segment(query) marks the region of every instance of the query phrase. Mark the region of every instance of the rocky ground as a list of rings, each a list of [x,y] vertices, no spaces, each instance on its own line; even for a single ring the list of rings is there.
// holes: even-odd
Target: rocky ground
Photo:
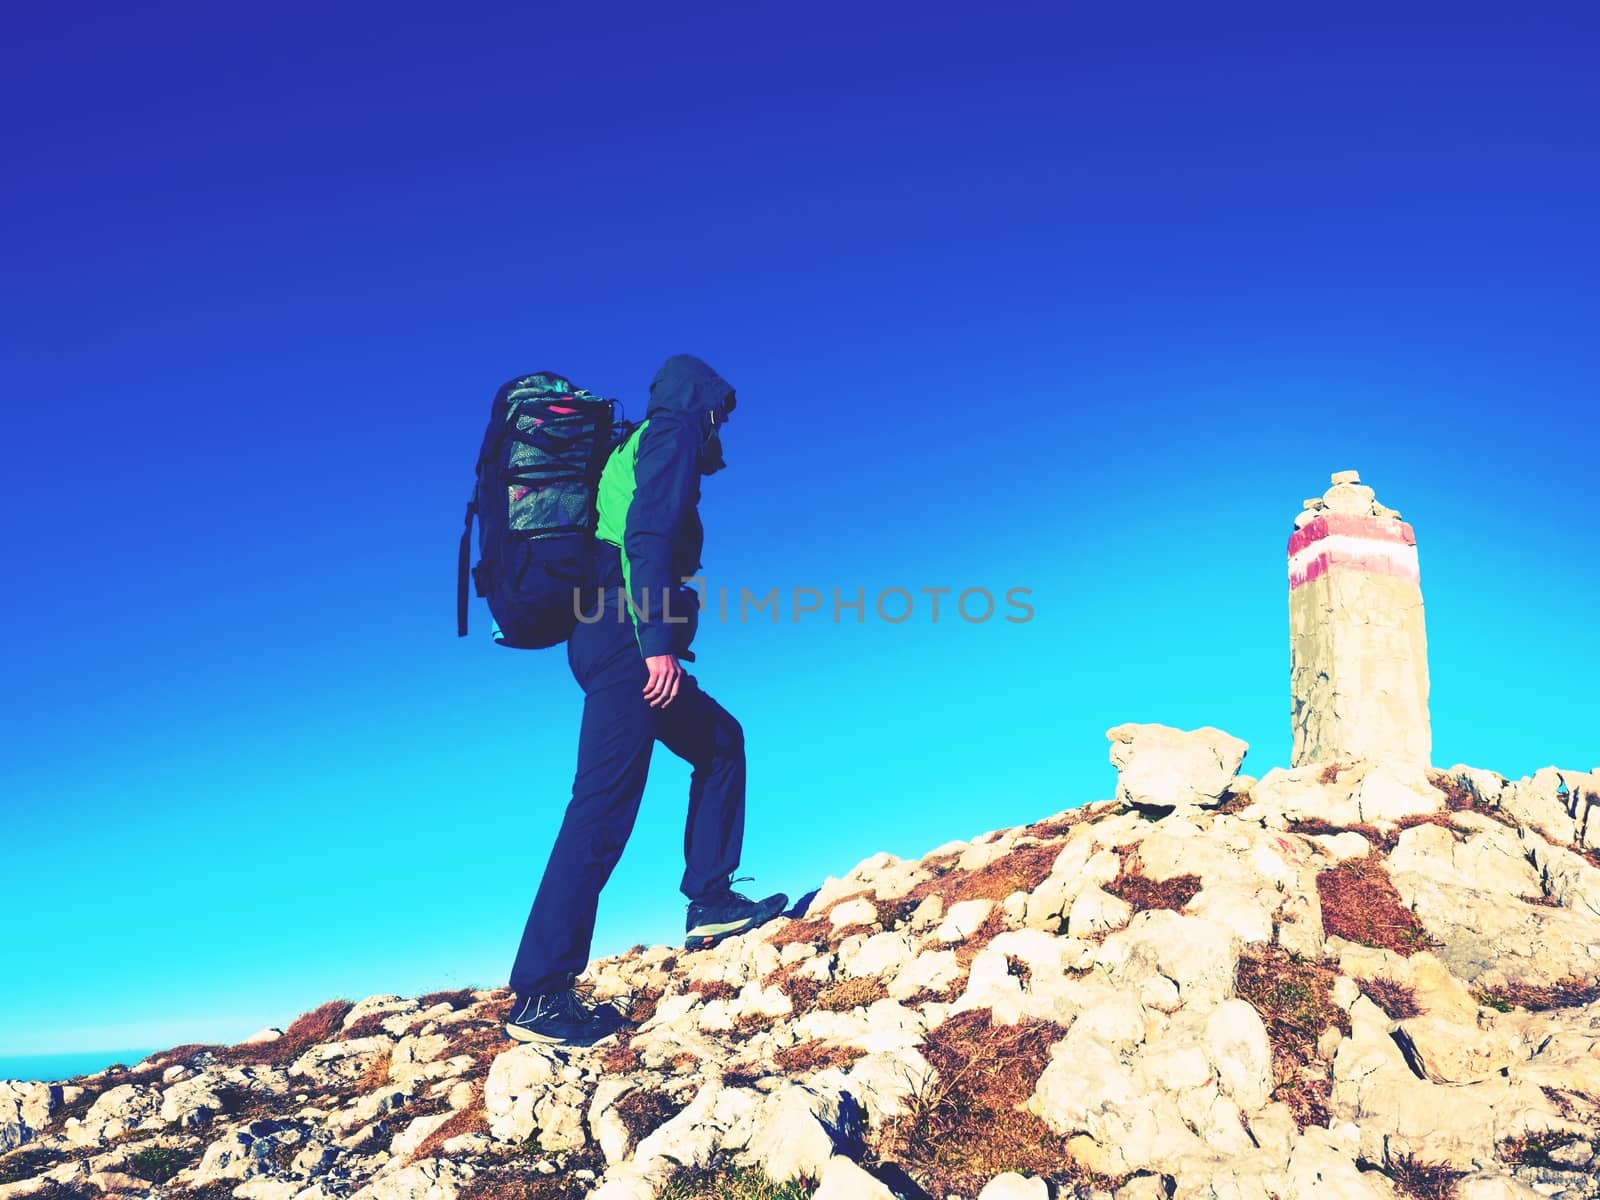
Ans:
[[[515,1046],[502,1039],[507,993],[472,991],[330,1003],[240,1046],[186,1046],[63,1085],[0,1083],[0,1200],[133,1194],[177,1198],[425,1200],[597,1195],[616,1200],[726,1195],[776,1200],[959,1196],[986,1200],[1367,1197],[1600,1197],[1600,775],[1548,770],[1514,783],[1472,768],[1412,773],[1358,763],[1238,776],[1245,745],[1220,733],[1130,725],[1111,730],[1118,798],[937,849],[917,862],[876,855],[824,886],[801,914],[701,953],[654,947],[593,963],[584,980],[595,999],[629,1011],[632,1027],[588,1051]]]

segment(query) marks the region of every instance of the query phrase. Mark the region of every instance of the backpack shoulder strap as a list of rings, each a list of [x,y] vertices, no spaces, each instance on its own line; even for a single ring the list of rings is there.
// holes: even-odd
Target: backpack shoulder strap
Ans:
[[[467,503],[464,526],[459,545],[456,608],[458,637],[466,637],[468,633],[468,610],[469,606],[468,583],[470,569],[471,539],[474,519],[477,513],[476,490]]]

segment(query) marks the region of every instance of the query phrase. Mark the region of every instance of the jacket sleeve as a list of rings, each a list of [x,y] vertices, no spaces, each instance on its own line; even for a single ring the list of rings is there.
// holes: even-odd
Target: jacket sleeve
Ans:
[[[698,501],[699,450],[696,432],[674,414],[657,413],[641,435],[635,465],[635,490],[626,515],[622,552],[624,578],[640,649],[645,657],[674,653],[688,614],[673,609],[670,621],[664,619],[663,609],[670,595],[672,605],[683,605],[683,598],[677,594],[681,581],[673,576],[673,542],[682,520]]]

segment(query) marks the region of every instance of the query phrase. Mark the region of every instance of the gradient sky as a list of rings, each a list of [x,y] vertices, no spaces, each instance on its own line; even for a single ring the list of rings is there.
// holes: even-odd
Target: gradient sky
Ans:
[[[759,888],[801,893],[880,848],[905,855],[1111,794],[1105,729],[1126,720],[1218,726],[1248,740],[1253,775],[1289,756],[1284,545],[1300,502],[1352,467],[1417,528],[1428,611],[1436,764],[1467,762],[1509,774],[1600,764],[1594,685],[1596,403],[1596,31],[1590,6],[1167,4],[684,6],[110,3],[13,7],[4,41],[4,525],[8,571],[1,624],[5,924],[0,1054],[235,1039],[336,996],[502,982],[570,785],[580,698],[561,652],[513,653],[453,631],[454,546],[489,396],[508,375],[553,368],[641,413],[650,376],[668,353],[700,354],[739,389],[726,471],[705,486],[706,568],[714,586],[1033,589],[1031,623],[885,622],[705,625],[695,673],[746,725],[753,783],[745,865]],[[640,825],[602,904],[597,953],[679,937],[684,766],[660,749]]]

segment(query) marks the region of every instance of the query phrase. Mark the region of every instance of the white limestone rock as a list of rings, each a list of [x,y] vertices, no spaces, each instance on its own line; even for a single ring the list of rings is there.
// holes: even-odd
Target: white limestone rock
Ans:
[[[892,977],[914,960],[917,954],[913,937],[907,933],[884,931],[864,939],[848,952],[841,946],[839,959],[841,968],[847,977],[883,976]]]
[[[1247,821],[1270,817],[1288,821],[1315,819],[1346,828],[1365,823],[1385,828],[1409,817],[1444,811],[1446,804],[1444,795],[1429,782],[1423,769],[1413,764],[1381,764],[1362,761],[1346,764],[1310,763],[1288,769],[1275,767],[1268,771],[1251,791],[1250,801],[1240,814]]]
[[[1136,914],[1127,927],[1109,935],[1102,944],[1096,959],[1114,983],[1138,983],[1157,971],[1175,983],[1185,1005],[1204,1010],[1234,995],[1234,980],[1241,944],[1235,932],[1214,921],[1164,910],[1148,910]]]
[[[1255,1007],[1244,1001],[1236,998],[1221,1002],[1206,1018],[1204,1044],[1208,1063],[1215,1072],[1223,1095],[1229,1096],[1245,1113],[1252,1113],[1266,1106],[1273,1088],[1271,1048],[1265,1026]]]
[[[977,899],[957,902],[950,907],[946,916],[933,935],[940,942],[948,945],[965,941],[981,928],[995,907],[992,900]]]
[[[402,1160],[407,1159],[420,1148],[425,1140],[454,1115],[449,1112],[422,1115],[410,1121],[402,1131],[395,1135],[390,1147],[391,1154],[397,1159]]]
[[[812,1194],[812,1200],[897,1200],[896,1195],[889,1187],[852,1160],[843,1156],[834,1156],[824,1165],[817,1188]]]
[[[1075,938],[1121,928],[1131,919],[1133,909],[1128,903],[1092,884],[1083,888],[1073,900],[1066,919],[1066,931]]]
[[[875,905],[863,896],[837,905],[828,913],[831,926],[836,930],[857,925],[874,925],[877,921],[877,910]]]
[[[302,1078],[315,1087],[327,1087],[360,1079],[376,1059],[392,1052],[396,1040],[386,1035],[374,1035],[318,1044],[309,1048],[287,1068],[289,1076]]]
[[[413,999],[403,998],[396,995],[373,995],[355,1003],[342,1021],[342,1028],[347,1031],[358,1022],[370,1016],[385,1016],[414,1013],[420,1010],[419,1004]]]
[[[861,1104],[871,1127],[878,1128],[887,1119],[907,1111],[909,1102],[916,1096],[924,1094],[935,1078],[935,1072],[917,1047],[899,1046],[869,1054],[853,1063],[844,1074],[844,1089]]]
[[[634,1154],[636,1164],[646,1168],[657,1160],[666,1160],[680,1167],[704,1167],[719,1147],[722,1129],[715,1119],[717,1101],[722,1091],[721,1078],[714,1075],[699,1090],[687,1106],[665,1123],[645,1136],[637,1145]]]
[[[439,1159],[427,1159],[381,1176],[352,1194],[349,1200],[455,1200],[459,1189],[476,1174],[470,1167]]]
[[[626,1160],[632,1151],[634,1142],[630,1132],[617,1111],[617,1104],[626,1095],[636,1089],[637,1083],[629,1077],[607,1076],[598,1081],[592,1096],[587,1116],[591,1136],[603,1154],[608,1166],[614,1166]]]
[[[889,997],[903,1001],[912,1000],[927,993],[944,993],[961,979],[964,971],[954,951],[942,950],[925,950],[895,974],[888,986]]]
[[[534,1044],[520,1044],[499,1054],[493,1062],[484,1088],[484,1102],[491,1133],[499,1141],[520,1142],[530,1137],[538,1127],[534,1109],[559,1085],[558,1075],[559,1061],[554,1050]]]
[[[1362,996],[1351,1008],[1352,1035],[1343,1041],[1334,1060],[1334,1084],[1331,1107],[1338,1120],[1356,1125],[1361,1155],[1374,1161],[1401,1154],[1462,1169],[1485,1167],[1497,1161],[1497,1144],[1514,1136],[1563,1127],[1559,1111],[1538,1086],[1518,1079],[1499,1077],[1462,1085],[1439,1085],[1416,1077],[1389,1033],[1390,1021],[1371,1001]]]
[[[818,1180],[836,1151],[833,1129],[837,1127],[839,1115],[839,1096],[801,1085],[784,1084],[768,1097],[757,1116],[755,1131],[748,1145],[747,1159],[775,1182],[784,1183],[807,1177]]]
[[[1110,729],[1106,734],[1111,743],[1110,759],[1118,771],[1117,798],[1120,802],[1149,806],[1217,804],[1237,774],[1248,748],[1243,741],[1210,726],[1187,732],[1163,725],[1127,723]]]
[[[1546,1194],[1510,1175],[1498,1172],[1488,1171],[1468,1176],[1456,1182],[1455,1193],[1457,1200],[1546,1200]]]
[[[206,1125],[223,1112],[224,1104],[220,1093],[224,1082],[210,1070],[172,1085],[162,1093],[159,1115],[162,1120],[185,1128]]]
[[[1392,1192],[1358,1168],[1354,1156],[1327,1131],[1313,1127],[1306,1130],[1294,1146],[1289,1156],[1284,1200],[1390,1200]]]
[[[0,1153],[31,1141],[48,1122],[51,1114],[61,1099],[60,1086],[41,1082],[21,1081],[0,1081]]]
[[[164,1123],[160,1115],[161,1093],[157,1087],[141,1084],[122,1084],[109,1089],[98,1097],[80,1122],[67,1124],[67,1138],[73,1145],[88,1145],[120,1137],[132,1130],[143,1128],[160,1129]]]
[[[1014,1171],[999,1174],[980,1190],[977,1200],[1050,1200],[1050,1188],[1042,1178],[1024,1176]]]

